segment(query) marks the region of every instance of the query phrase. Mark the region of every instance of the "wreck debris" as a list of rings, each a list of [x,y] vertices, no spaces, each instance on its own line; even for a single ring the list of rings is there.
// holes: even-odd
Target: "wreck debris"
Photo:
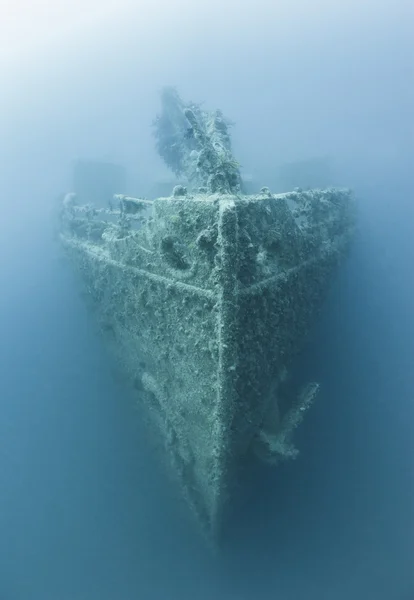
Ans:
[[[306,412],[311,406],[319,391],[319,383],[313,382],[303,387],[297,397],[293,399],[288,409],[282,417],[280,412],[278,395],[275,394],[271,401],[269,414],[265,418],[255,441],[255,451],[259,458],[271,464],[277,464],[281,461],[288,459],[293,459],[297,457],[299,453],[298,449],[292,444],[292,438],[294,431],[303,420]]]
[[[231,141],[229,131],[230,121],[218,110],[211,112],[203,110],[200,105],[193,103],[185,103],[174,88],[168,87],[163,90],[161,95],[162,111],[156,118],[153,124],[156,140],[157,150],[169,168],[178,176],[185,176],[192,188],[205,187],[210,193],[238,193],[242,191],[242,186],[239,165],[232,155]]]

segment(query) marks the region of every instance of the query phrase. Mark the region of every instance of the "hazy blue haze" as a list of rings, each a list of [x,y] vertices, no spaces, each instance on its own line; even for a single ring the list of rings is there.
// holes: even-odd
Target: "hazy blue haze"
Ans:
[[[2,64],[0,168],[1,187],[0,292],[0,600],[207,600],[414,600],[414,200],[413,196],[414,96],[414,13],[410,2],[348,2],[346,7],[329,7],[327,2],[281,4],[278,9],[270,2],[214,4],[177,2],[177,10],[153,10],[148,19],[135,8]],[[53,236],[53,202],[70,184],[70,163],[77,157],[108,159],[127,165],[131,193],[143,192],[166,171],[155,153],[150,128],[162,84],[177,84],[183,96],[220,108],[238,123],[234,129],[235,151],[245,169],[271,188],[277,164],[326,154],[334,161],[335,182],[355,188],[360,204],[359,230],[350,258],[338,273],[321,319],[316,325],[296,368],[301,377],[322,382],[321,394],[298,433],[300,459],[277,470],[262,468],[251,474],[229,524],[228,541],[221,556],[215,557],[204,547],[148,445],[127,391],[116,377],[80,299],[74,276],[61,260]]]

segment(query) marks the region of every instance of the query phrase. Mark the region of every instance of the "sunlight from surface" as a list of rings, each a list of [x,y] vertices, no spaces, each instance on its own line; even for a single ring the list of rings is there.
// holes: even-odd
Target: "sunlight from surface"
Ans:
[[[75,33],[86,26],[91,27],[94,22],[99,22],[110,17],[115,11],[119,11],[128,3],[114,0],[73,0],[69,2],[65,0],[3,0],[0,5],[0,56],[10,58],[18,54],[26,52],[70,34]]]
[[[163,30],[173,33],[179,38],[198,32],[204,36],[211,32],[211,43],[215,43],[213,33],[227,31],[231,38],[236,32],[248,27],[258,36],[277,35],[290,32],[303,33],[317,27],[344,25],[345,20],[355,24],[369,14],[372,19],[384,10],[384,2],[368,2],[362,3],[352,0],[344,4],[323,0],[281,0],[277,3],[270,0],[257,0],[253,3],[248,1],[230,0],[223,2],[216,0],[154,0],[150,2],[137,0],[0,0],[0,61],[8,62],[16,56],[27,55],[41,48],[59,45],[69,37],[103,31],[117,37],[132,27],[138,35],[143,35],[157,46],[158,34]]]

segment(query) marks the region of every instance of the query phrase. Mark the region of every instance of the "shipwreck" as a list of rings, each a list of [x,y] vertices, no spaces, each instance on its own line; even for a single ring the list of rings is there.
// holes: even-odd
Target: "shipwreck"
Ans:
[[[213,541],[219,538],[241,465],[251,456],[273,463],[298,455],[291,437],[319,389],[313,382],[294,393],[286,393],[285,384],[293,359],[323,303],[332,276],[341,258],[346,255],[355,225],[355,200],[347,189],[296,189],[288,193],[274,194],[266,187],[252,195],[245,195],[238,162],[234,159],[229,132],[231,125],[220,111],[208,112],[195,103],[185,103],[174,89],[168,88],[162,92],[162,110],[153,124],[158,152],[179,179],[170,196],[153,200],[117,195],[104,207],[81,203],[74,192],[66,195],[60,209],[59,234],[64,250],[79,275],[80,282],[103,339],[127,380],[131,382],[162,444],[167,462],[204,533]]]

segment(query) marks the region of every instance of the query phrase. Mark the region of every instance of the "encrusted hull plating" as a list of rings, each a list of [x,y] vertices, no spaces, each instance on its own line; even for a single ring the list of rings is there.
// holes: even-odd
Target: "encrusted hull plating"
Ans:
[[[280,404],[279,389],[290,364],[323,301],[333,269],[347,249],[354,225],[354,202],[349,191],[332,189],[273,195],[266,189],[256,196],[187,194],[179,189],[174,196],[151,202],[118,196],[119,208],[106,210],[77,206],[74,195],[67,196],[62,209],[61,240],[81,278],[102,333],[126,376],[133,383],[157,427],[172,469],[204,532],[213,539],[219,535],[240,462],[252,452],[269,462],[296,455],[289,437],[318,388],[310,385],[294,402]]]

